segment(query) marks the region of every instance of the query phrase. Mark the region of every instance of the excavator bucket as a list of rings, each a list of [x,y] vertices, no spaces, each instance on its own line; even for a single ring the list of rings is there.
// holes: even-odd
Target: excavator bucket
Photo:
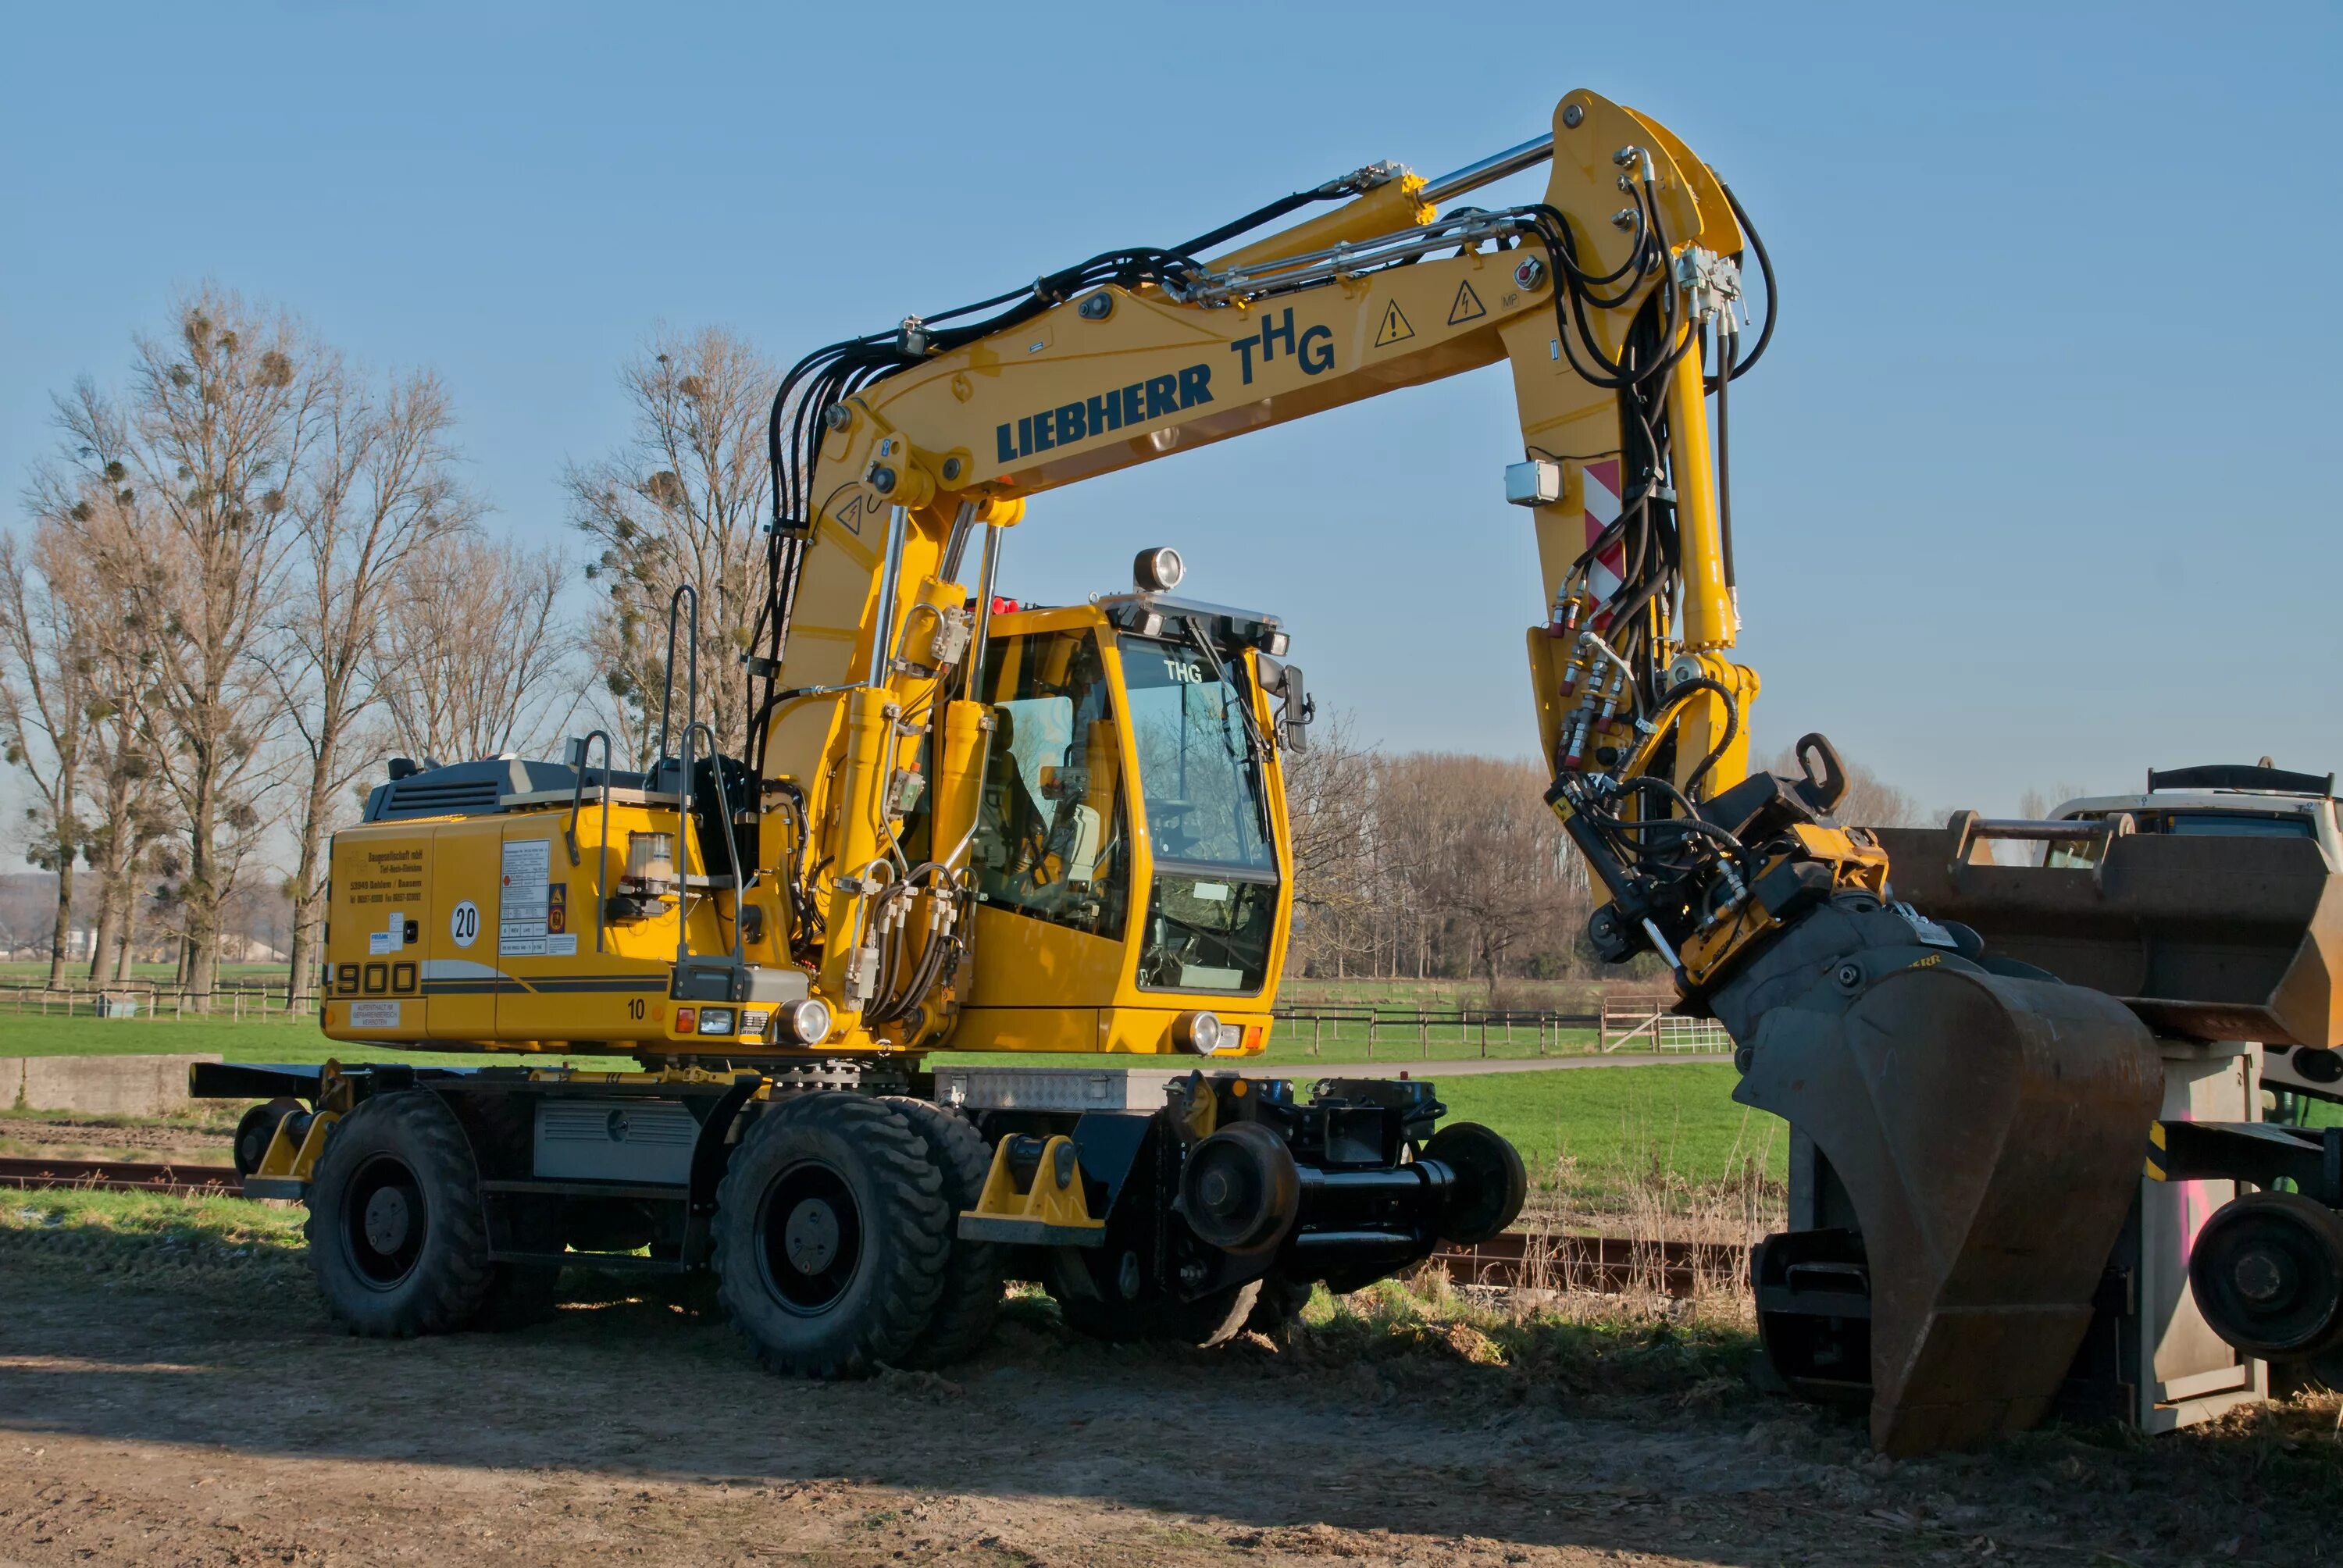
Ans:
[[[1960,920],[1982,933],[1990,950],[2119,999],[2160,1035],[2194,1040],[2248,1040],[2268,1045],[2329,1048],[2343,1041],[2343,886],[2313,839],[2125,833],[2060,851],[2067,865],[2003,866],[1991,863],[1988,836],[2003,825],[1978,822],[1964,812],[1942,829],[1879,829],[1876,836],[1890,854],[1896,891],[1936,919]]]
[[[1756,1019],[1738,1099],[1782,1115],[1812,1144],[1803,1211],[1794,1167],[1794,1231],[1763,1244],[1755,1261],[1761,1325],[1774,1365],[1808,1394],[1868,1395],[1875,1443],[1888,1453],[1919,1453],[2035,1424],[2058,1396],[2139,1177],[2144,1141],[2161,1102],[2158,1036],[2322,1047],[2337,1044],[2343,887],[2312,839],[2133,834],[2070,825],[1982,822],[1964,812],[1944,829],[1878,829],[1891,862],[1894,898],[1982,937],[1960,958],[1920,920],[1894,910],[1821,918],[1717,999],[1719,1017]],[[2003,866],[1991,859],[1991,839],[2049,838],[2049,864]]]
[[[1773,1239],[1759,1254],[1760,1312],[1785,1288],[1809,1315],[1837,1283],[1845,1315],[1867,1319],[1873,1442],[1888,1454],[1918,1454],[2033,1426],[2049,1408],[2091,1319],[2093,1297],[2123,1223],[2160,1090],[2158,1061],[2148,1030],[2123,1007],[2093,991],[1883,952],[1878,959],[1916,965],[1858,981],[1845,1010],[1780,1006],[1764,1017],[1737,1099],[1780,1114],[1814,1142],[1833,1194],[1823,1209],[1838,1228]],[[1813,1318],[1795,1316],[1766,1323],[1768,1350],[1783,1364],[1777,1338]],[[1848,1368],[1847,1392],[1863,1386],[1862,1368]]]

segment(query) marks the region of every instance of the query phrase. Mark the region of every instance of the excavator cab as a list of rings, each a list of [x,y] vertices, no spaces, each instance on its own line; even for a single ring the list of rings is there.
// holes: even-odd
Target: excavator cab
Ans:
[[[1292,903],[1281,751],[1298,741],[1306,702],[1298,675],[1274,658],[1288,643],[1275,617],[1142,590],[1080,606],[997,612],[974,689],[991,718],[969,861],[977,892],[971,977],[952,1044],[961,1049],[1255,1054],[1265,1041]]]

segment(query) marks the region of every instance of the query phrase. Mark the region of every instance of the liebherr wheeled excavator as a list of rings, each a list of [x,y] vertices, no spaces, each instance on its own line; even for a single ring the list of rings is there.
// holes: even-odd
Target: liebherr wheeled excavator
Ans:
[[[1210,1342],[1287,1312],[1312,1281],[1348,1290],[1508,1224],[1523,1199],[1519,1159],[1486,1129],[1449,1124],[1429,1083],[1325,1080],[1308,1090],[1241,1070],[1263,1046],[1292,907],[1281,755],[1302,740],[1311,704],[1275,617],[1182,598],[1174,552],[1143,554],[1132,589],[1066,608],[1018,608],[997,592],[1006,535],[1053,488],[1499,360],[1513,372],[1524,451],[1504,490],[1531,513],[1543,568],[1526,657],[1554,809],[1608,895],[1588,933],[1607,960],[1654,953],[1737,1042],[1742,1099],[1791,1121],[1813,1218],[1760,1253],[1769,1350],[1802,1385],[1860,1390],[1882,1445],[1908,1452],[2028,1423],[2045,1412],[2082,1335],[2159,1108],[2157,1045],[2126,1000],[1993,954],[1979,935],[1900,900],[1879,837],[1833,819],[1843,772],[1826,740],[1802,740],[1799,779],[1747,770],[1755,673],[1739,662],[1726,443],[1732,383],[1766,351],[1773,311],[1744,353],[1743,261],[1765,254],[1732,192],[1655,120],[1581,90],[1557,105],[1550,135],[1435,180],[1374,164],[1170,247],[1111,251],[990,300],[834,345],[800,361],[775,397],[766,608],[747,650],[755,712],[736,756],[699,711],[693,598],[678,588],[659,752],[639,773],[613,769],[607,736],[588,736],[562,761],[394,767],[358,825],[335,839],[324,1030],[355,1045],[535,1054],[467,1072],[408,1064],[198,1070],[198,1092],[266,1097],[238,1137],[249,1191],[308,1199],[313,1262],[331,1309],[361,1332],[404,1334],[529,1315],[563,1265],[702,1272],[770,1365],[820,1375],[960,1355],[980,1337],[1005,1274],[1042,1280],[1081,1328]],[[1544,164],[1542,199],[1490,209],[1440,205]],[[944,1049],[1089,1057],[1081,1067],[929,1067]],[[1106,1070],[1099,1057],[1168,1057],[1183,1070]],[[631,1071],[581,1068],[595,1052],[636,1059]]]

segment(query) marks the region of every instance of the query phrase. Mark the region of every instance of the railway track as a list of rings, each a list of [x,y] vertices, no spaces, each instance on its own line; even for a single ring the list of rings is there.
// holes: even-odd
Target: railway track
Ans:
[[[146,1163],[131,1161],[63,1160],[37,1157],[0,1157],[0,1188],[137,1191],[177,1195],[234,1196],[240,1191],[240,1179],[234,1167],[186,1163]]]
[[[1736,1245],[1513,1231],[1471,1248],[1443,1248],[1428,1261],[1444,1268],[1458,1284],[1615,1292],[1653,1289],[1679,1299],[1741,1279],[1748,1269],[1748,1249]]]
[[[1731,1245],[1520,1231],[1516,1230],[1473,1247],[1443,1249],[1431,1258],[1458,1283],[1504,1288],[1542,1288],[1606,1292],[1653,1289],[1679,1299],[1743,1274],[1747,1266],[1747,1250]],[[241,1187],[233,1166],[51,1159],[40,1157],[0,1157],[0,1188],[134,1191],[195,1196],[236,1196]]]

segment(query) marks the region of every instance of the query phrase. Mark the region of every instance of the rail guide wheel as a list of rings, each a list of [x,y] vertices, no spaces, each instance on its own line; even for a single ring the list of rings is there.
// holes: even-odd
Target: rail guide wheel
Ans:
[[[946,1282],[952,1221],[937,1156],[910,1119],[885,1101],[846,1091],[809,1091],[760,1116],[741,1139],[719,1191],[713,1248],[722,1304],[769,1371],[825,1378],[854,1376],[909,1359],[930,1325]]]
[[[2286,1191],[2256,1191],[2240,1196],[2217,1210],[2202,1226],[2190,1251],[2189,1276],[2196,1301],[2208,1323],[2226,1342],[2267,1360],[2328,1358],[2343,1342],[2343,1216],[2302,1195]],[[2328,1360],[2320,1375],[2334,1368]]]
[[[355,1334],[389,1338],[450,1332],[471,1322],[487,1299],[494,1279],[473,1154],[454,1113],[429,1091],[405,1091],[367,1099],[339,1123],[317,1161],[306,1226],[308,1262],[330,1312]]]

